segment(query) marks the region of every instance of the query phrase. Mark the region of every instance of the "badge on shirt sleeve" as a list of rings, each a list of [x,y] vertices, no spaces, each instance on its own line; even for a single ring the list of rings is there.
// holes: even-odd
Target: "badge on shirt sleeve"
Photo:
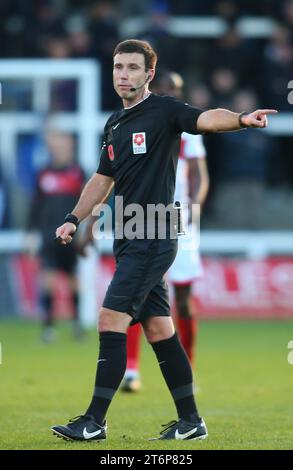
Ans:
[[[114,154],[113,146],[111,143],[108,147],[108,156],[111,161],[113,161],[115,157]]]
[[[141,132],[137,133],[133,133],[132,135],[132,138],[133,154],[143,154],[147,152],[146,143],[146,139],[145,132]]]

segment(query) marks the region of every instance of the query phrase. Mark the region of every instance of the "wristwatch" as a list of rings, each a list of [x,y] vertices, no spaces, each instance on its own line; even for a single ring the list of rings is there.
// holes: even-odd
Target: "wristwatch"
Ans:
[[[64,223],[68,222],[73,223],[76,227],[77,229],[78,227],[80,223],[80,222],[76,216],[74,214],[68,213],[65,218],[64,221]]]
[[[241,113],[240,113],[238,117],[239,125],[240,128],[247,128],[248,126],[244,124],[242,120],[243,116],[245,116],[249,114],[248,112],[243,112]]]

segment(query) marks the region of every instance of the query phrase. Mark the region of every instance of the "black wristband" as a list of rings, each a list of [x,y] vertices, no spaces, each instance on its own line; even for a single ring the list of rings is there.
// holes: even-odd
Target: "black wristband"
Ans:
[[[65,218],[64,221],[64,223],[68,222],[74,224],[78,229],[78,227],[80,223],[80,222],[76,216],[70,213],[68,213]]]
[[[247,128],[247,127],[242,121],[242,117],[247,115],[250,113],[246,112],[241,112],[243,113],[240,113],[238,117],[239,125],[240,128]]]

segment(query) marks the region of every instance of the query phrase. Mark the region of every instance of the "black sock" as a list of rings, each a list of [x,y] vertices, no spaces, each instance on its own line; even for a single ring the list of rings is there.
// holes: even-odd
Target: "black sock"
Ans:
[[[156,355],[164,378],[173,398],[177,411],[178,417],[188,420],[197,421],[200,419],[198,415],[193,393],[193,380],[191,367],[185,352],[175,333],[171,338],[157,342],[151,344]]]
[[[73,312],[73,321],[76,323],[78,323],[79,319],[79,313],[78,309],[79,305],[79,293],[77,292],[73,292],[72,296]]]
[[[47,292],[43,292],[41,295],[41,303],[43,311],[43,325],[46,326],[52,326],[53,324],[53,297],[51,293]]]
[[[124,375],[126,368],[127,355],[126,344],[127,335],[125,333],[109,332],[102,332],[100,335],[100,350],[93,397],[89,407],[86,413],[95,417],[96,421],[100,424],[102,424],[110,404],[114,395],[117,390]]]

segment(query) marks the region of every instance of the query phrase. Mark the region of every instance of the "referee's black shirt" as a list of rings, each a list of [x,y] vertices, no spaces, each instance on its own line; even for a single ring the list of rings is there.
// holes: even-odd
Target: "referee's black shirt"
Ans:
[[[202,111],[186,104],[171,97],[151,94],[148,98],[128,109],[124,109],[115,113],[110,117],[105,126],[100,162],[97,173],[112,177],[115,183],[115,196],[123,196],[123,206],[134,203],[139,204],[144,208],[149,204],[162,204],[166,206],[173,202],[177,164],[180,145],[181,133],[185,131],[191,134],[197,134],[197,120]]]

